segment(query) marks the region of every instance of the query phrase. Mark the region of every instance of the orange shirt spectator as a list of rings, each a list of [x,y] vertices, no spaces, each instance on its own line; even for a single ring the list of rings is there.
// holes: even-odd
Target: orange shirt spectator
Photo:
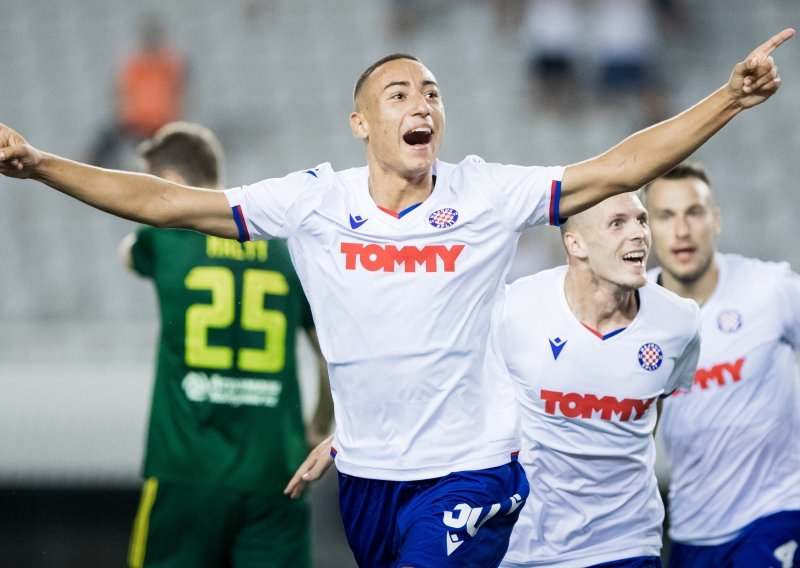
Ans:
[[[141,19],[139,31],[140,37],[138,48],[125,57],[116,78],[115,91],[115,113],[113,121],[100,129],[89,150],[87,161],[93,164],[109,168],[132,169],[135,157],[130,146],[150,137],[165,124],[183,119],[183,102],[188,72],[185,58],[171,46],[167,36],[167,28],[156,13],[148,13]]]
[[[120,121],[132,134],[143,137],[150,137],[163,125],[181,118],[184,89],[184,63],[181,57],[168,47],[162,46],[155,49],[134,53],[124,64],[119,78],[118,91],[119,111]]]

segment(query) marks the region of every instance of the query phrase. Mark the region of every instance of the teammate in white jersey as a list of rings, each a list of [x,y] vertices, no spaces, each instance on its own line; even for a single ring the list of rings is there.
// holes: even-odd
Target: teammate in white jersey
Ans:
[[[655,451],[653,433],[657,418],[657,400],[692,383],[700,346],[699,310],[696,304],[647,281],[645,268],[650,242],[647,214],[637,195],[631,193],[612,197],[563,223],[562,234],[569,264],[517,280],[508,287],[500,330],[501,350],[515,385],[521,416],[522,449],[520,457],[532,490],[513,532],[503,567],[584,567],[613,562],[615,567],[659,567],[664,512],[654,471]]]
[[[650,213],[656,254],[662,266],[650,275],[666,288],[701,304],[703,343],[697,372],[691,390],[679,391],[665,401],[660,430],[669,458],[671,479],[669,497],[671,551],[670,567],[800,566],[800,392],[795,354],[800,344],[800,277],[786,265],[718,253],[716,243],[721,221],[706,172],[699,164],[685,163],[647,186],[645,202]]]
[[[336,173],[328,164],[220,194],[141,175],[94,168],[38,151],[13,130],[0,125],[0,173],[18,178],[32,177],[93,206],[146,224],[193,229],[227,238],[286,238],[313,312],[323,353],[329,362],[337,428],[334,446],[343,477],[340,496],[349,541],[359,562],[373,566],[494,566],[500,561],[520,505],[529,488],[511,452],[518,448],[513,401],[501,392],[505,372],[493,338],[492,318],[501,306],[504,280],[520,230],[575,214],[611,195],[634,190],[679,163],[743,110],[763,102],[777,91],[781,81],[770,53],[795,34],[790,28],[772,37],[735,66],[728,82],[701,102],[676,117],[635,134],[600,156],[561,169],[491,165],[471,157],[456,165],[437,161],[445,125],[444,107],[434,75],[414,57],[398,53],[374,63],[357,80],[350,123],[353,134],[364,142],[368,166]],[[312,459],[313,475],[329,463]],[[287,491],[297,492],[308,478],[293,483]],[[387,503],[376,517],[375,503]],[[363,503],[349,497],[363,495]]]

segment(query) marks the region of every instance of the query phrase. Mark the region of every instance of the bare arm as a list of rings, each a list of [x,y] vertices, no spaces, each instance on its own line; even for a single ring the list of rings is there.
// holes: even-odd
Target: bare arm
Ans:
[[[688,157],[712,136],[743,110],[757,105],[769,98],[779,89],[781,79],[770,53],[794,35],[794,29],[786,29],[771,38],[748,55],[746,59],[735,66],[728,83],[694,106],[674,117],[632,135],[601,155],[567,167],[562,185],[559,211],[562,217],[569,217],[613,195],[637,189],[668,171]]]
[[[191,229],[227,238],[238,238],[238,231],[227,200],[222,192],[179,185],[153,176],[98,168],[42,152],[29,145],[23,137],[5,125],[0,124],[0,173],[9,177],[37,180],[63,193],[99,209],[127,219],[159,227],[170,227]]]
[[[135,272],[133,261],[133,254],[132,249],[137,240],[137,236],[135,232],[131,232],[122,239],[118,247],[118,253],[123,264],[126,268],[133,272]]]
[[[328,437],[333,419],[333,403],[330,386],[327,364],[322,354],[315,329],[309,327],[307,334],[316,354],[319,372],[319,394],[316,408],[307,427],[307,440],[309,447],[316,447]]]

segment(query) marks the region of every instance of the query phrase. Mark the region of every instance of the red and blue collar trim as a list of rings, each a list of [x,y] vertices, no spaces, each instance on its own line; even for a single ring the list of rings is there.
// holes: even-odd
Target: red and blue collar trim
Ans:
[[[606,340],[611,338],[615,336],[624,331],[626,327],[621,328],[604,335],[598,331],[585,324],[581,322],[582,325],[593,334],[598,337],[602,340]]]
[[[414,210],[422,204],[422,202],[410,206],[399,212],[396,212],[390,209],[383,207],[379,205],[377,207],[382,211],[398,219],[402,218],[404,216]]]

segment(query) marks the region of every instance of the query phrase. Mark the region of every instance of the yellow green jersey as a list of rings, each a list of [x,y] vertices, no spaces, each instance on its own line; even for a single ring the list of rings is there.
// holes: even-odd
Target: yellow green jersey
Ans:
[[[154,281],[160,309],[161,327],[144,468],[144,476],[194,484],[219,485],[244,489],[281,489],[307,454],[296,365],[295,341],[298,328],[313,326],[310,311],[284,242],[274,240],[243,244],[193,231],[140,228],[132,252],[134,270]]]

